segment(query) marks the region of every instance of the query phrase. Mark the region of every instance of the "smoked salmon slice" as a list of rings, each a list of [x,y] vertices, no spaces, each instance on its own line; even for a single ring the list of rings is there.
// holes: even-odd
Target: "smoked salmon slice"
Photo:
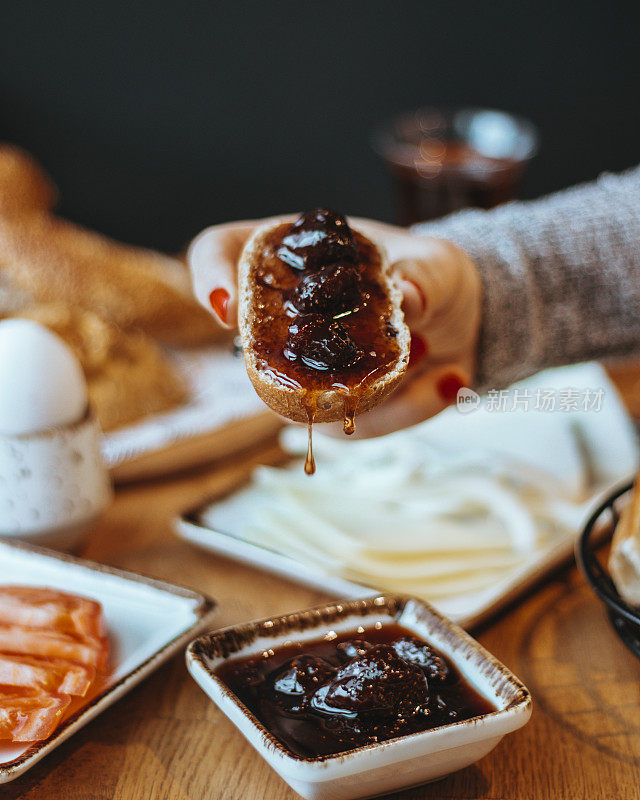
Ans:
[[[81,698],[86,696],[93,684],[97,673],[106,671],[109,651],[101,605],[93,600],[51,588],[24,586],[0,586],[0,740],[31,742],[46,739],[62,721],[74,697]]]
[[[63,659],[56,659],[50,658],[44,659],[23,655],[13,655],[0,653],[0,684],[17,687],[36,689],[54,694],[67,694],[77,696],[84,696],[88,690],[95,676],[95,670],[83,666]]]
[[[29,655],[46,658],[60,658],[75,662],[100,671],[105,671],[108,652],[108,645],[105,639],[81,638],[51,630],[30,628],[23,625],[6,625],[0,624],[0,653]]]
[[[12,740],[16,742],[27,742],[45,739],[53,732],[60,722],[64,713],[70,702],[70,696],[56,696],[38,692],[34,690],[16,689],[10,687],[0,686],[0,740]]]
[[[84,637],[101,638],[105,637],[105,632],[101,606],[98,602],[49,588],[22,586],[0,586],[0,621],[4,624],[16,624],[28,627],[54,629],[62,633],[73,634]]]

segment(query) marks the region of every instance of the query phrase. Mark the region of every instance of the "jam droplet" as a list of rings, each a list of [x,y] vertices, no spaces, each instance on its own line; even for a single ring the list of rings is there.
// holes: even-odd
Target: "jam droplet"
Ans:
[[[305,461],[304,470],[307,475],[313,475],[316,470],[316,466],[313,451],[312,433],[313,427],[312,421],[308,421],[308,441],[307,452]]]
[[[316,470],[316,466],[313,451],[313,426],[317,405],[317,400],[314,395],[310,396],[305,394],[305,407],[308,423],[308,441],[307,450],[304,468],[305,473],[310,476],[314,474]]]

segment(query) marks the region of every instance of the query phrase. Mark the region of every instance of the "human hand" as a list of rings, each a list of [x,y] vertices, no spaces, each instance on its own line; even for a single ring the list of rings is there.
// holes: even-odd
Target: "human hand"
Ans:
[[[434,415],[455,401],[459,389],[473,382],[475,371],[475,354],[480,324],[481,302],[481,283],[475,263],[466,253],[450,242],[418,235],[399,227],[362,218],[349,218],[349,224],[386,248],[392,268],[402,290],[405,319],[412,333],[411,357],[406,375],[400,387],[389,400],[358,418],[357,437],[367,437],[380,435],[415,424]],[[250,220],[216,225],[205,230],[191,243],[188,256],[195,293],[202,305],[211,310],[225,328],[237,327],[237,263],[246,241],[258,225],[295,219],[294,215],[263,220]],[[333,432],[335,425],[321,425],[322,429]]]

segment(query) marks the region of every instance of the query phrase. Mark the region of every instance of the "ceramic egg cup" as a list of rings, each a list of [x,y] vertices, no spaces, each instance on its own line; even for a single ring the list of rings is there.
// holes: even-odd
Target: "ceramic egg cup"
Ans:
[[[111,499],[110,481],[100,453],[100,428],[88,407],[83,417],[76,423],[47,429],[38,433],[10,435],[0,433],[0,535],[21,541],[66,550],[76,547],[86,526],[102,512]]]
[[[531,698],[527,689],[510,671],[458,626],[443,617],[429,605],[421,600],[394,595],[388,595],[324,606],[296,613],[228,628],[202,636],[190,644],[186,655],[188,669],[199,685],[239,729],[251,744],[290,787],[307,800],[351,800],[382,795],[442,778],[477,761],[493,749],[504,735],[525,725],[531,714]],[[468,682],[495,705],[495,711],[467,720],[357,748],[327,757],[303,758],[295,755],[268,731],[216,674],[216,669],[228,659],[250,656],[290,641],[316,640],[329,631],[343,632],[391,620],[434,646],[453,662]]]

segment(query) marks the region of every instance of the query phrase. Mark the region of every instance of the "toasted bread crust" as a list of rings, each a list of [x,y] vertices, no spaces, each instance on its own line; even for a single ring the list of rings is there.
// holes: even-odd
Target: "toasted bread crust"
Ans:
[[[252,278],[252,268],[271,230],[281,224],[281,220],[258,228],[246,243],[238,266],[239,300],[238,314],[240,335],[242,339],[248,375],[258,395],[275,412],[293,421],[309,422],[309,405],[304,387],[288,386],[273,373],[260,367],[254,343],[254,322],[259,312],[254,306]],[[395,390],[402,379],[409,361],[410,336],[401,308],[402,294],[393,277],[386,252],[382,246],[373,241],[381,257],[380,281],[386,285],[390,300],[390,321],[398,333],[399,354],[395,362],[382,374],[362,389],[356,409],[357,414],[367,411],[379,403]],[[345,391],[327,390],[317,394],[312,421],[319,423],[343,420],[345,412]]]

